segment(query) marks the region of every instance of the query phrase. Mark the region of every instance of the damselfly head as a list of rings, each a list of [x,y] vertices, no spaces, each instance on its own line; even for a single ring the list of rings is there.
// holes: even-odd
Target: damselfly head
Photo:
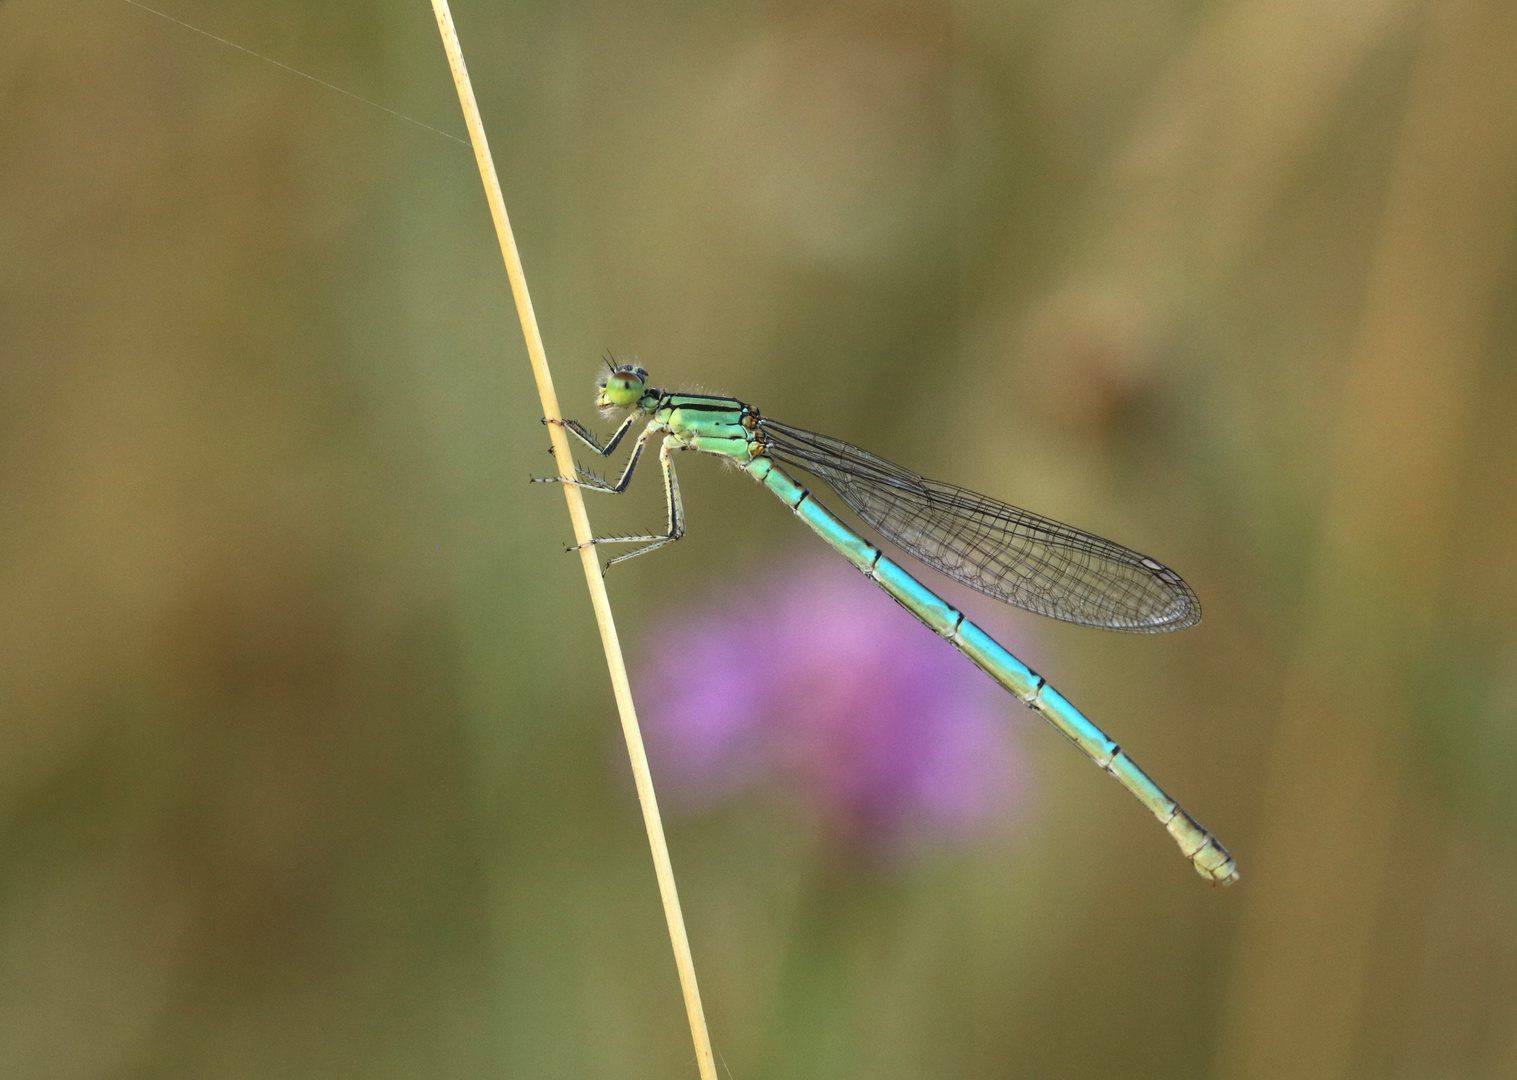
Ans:
[[[619,364],[602,373],[597,380],[598,393],[597,404],[600,409],[621,409],[635,407],[643,396],[648,376],[647,370],[633,364]]]

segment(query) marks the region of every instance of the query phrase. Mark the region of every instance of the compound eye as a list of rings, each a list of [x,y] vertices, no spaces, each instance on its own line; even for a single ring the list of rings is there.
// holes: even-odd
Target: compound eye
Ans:
[[[611,372],[606,381],[602,394],[603,403],[616,407],[630,407],[638,401],[642,395],[647,374],[640,369],[629,367],[623,367]]]

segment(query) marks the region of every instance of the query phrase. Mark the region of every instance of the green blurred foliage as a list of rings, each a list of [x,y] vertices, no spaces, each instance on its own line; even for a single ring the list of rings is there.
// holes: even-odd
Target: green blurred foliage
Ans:
[[[1517,319],[1513,318],[1511,71],[1486,55],[1513,38],[1503,4],[1290,5],[1279,0],[749,4],[461,2],[455,9],[566,411],[590,421],[589,384],[602,353],[636,356],[662,384],[720,390],[950,479],[1153,551],[1197,587],[1207,622],[1169,640],[1042,625],[1039,665],[1235,851],[1244,881],[1208,891],[1128,798],[1022,710],[1008,709],[1037,781],[1031,818],[979,845],[869,872],[838,864],[801,811],[768,794],[669,826],[714,1041],[733,1077],[1510,1076],[1517,1067],[1517,645]],[[692,1050],[591,617],[559,494],[525,482],[553,467],[511,300],[467,148],[119,0],[6,0],[0,7],[0,814],[0,1075],[23,1078],[693,1076]],[[433,126],[463,134],[426,4],[161,1],[164,13]],[[677,604],[809,541],[787,512],[747,482],[696,460],[682,470],[691,533],[678,548],[616,569],[610,587],[634,663],[641,629]],[[1359,404],[1393,399],[1401,382],[1430,419],[1403,439],[1383,435]],[[647,478],[625,505],[591,504],[599,530],[641,527],[662,514]],[[1409,477],[1387,498],[1378,470]]]

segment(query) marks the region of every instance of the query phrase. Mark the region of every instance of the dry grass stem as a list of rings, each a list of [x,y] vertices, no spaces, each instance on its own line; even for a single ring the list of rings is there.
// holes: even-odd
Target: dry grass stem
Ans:
[[[716,1080],[716,1071],[670,858],[613,616],[595,548],[582,545],[580,554],[607,661],[647,832],[702,1080]],[[558,419],[561,415],[523,269],[447,0],[433,0],[433,6],[471,139],[514,296],[545,417]],[[563,484],[577,544],[585,545],[593,537],[579,488]],[[572,479],[572,453],[563,427],[548,425],[554,450],[563,478]]]

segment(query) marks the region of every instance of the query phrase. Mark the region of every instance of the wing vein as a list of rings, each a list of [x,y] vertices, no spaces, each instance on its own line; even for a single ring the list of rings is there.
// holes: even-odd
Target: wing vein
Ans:
[[[1199,601],[1180,576],[1159,562],[1106,539],[959,487],[928,479],[847,442],[767,419],[760,420],[771,457],[820,477],[873,529],[920,561],[985,594],[1036,613],[1079,624],[1138,633],[1166,632],[1192,626],[1201,619]]]

